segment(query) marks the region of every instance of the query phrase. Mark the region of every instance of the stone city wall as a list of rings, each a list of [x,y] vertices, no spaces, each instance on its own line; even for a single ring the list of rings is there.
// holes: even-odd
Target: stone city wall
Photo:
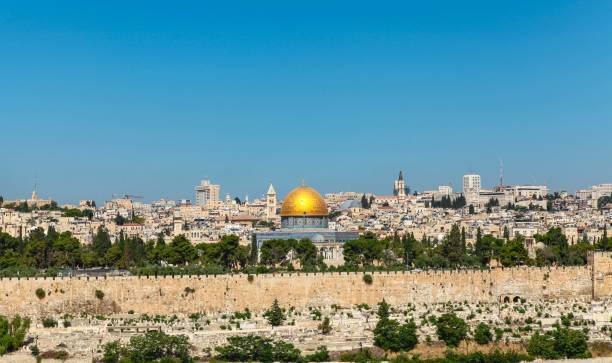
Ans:
[[[268,308],[276,297],[282,306],[302,309],[311,306],[350,306],[362,303],[373,305],[384,298],[392,304],[447,302],[445,301],[492,302],[521,298],[532,301],[604,298],[612,295],[612,255],[608,253],[595,253],[588,266],[541,268],[524,267],[484,270],[439,271],[372,273],[373,283],[368,285],[363,281],[363,273],[295,273],[255,275],[251,282],[244,274],[209,276],[133,277],[13,278],[0,278],[0,314],[7,315],[19,314],[33,316],[67,313],[77,315],[82,313],[101,314],[134,312],[152,314],[184,314],[196,312],[233,312],[248,308],[254,311],[261,311]],[[45,298],[38,298],[35,291],[40,288],[45,291]],[[96,289],[104,294],[102,300],[96,296]]]

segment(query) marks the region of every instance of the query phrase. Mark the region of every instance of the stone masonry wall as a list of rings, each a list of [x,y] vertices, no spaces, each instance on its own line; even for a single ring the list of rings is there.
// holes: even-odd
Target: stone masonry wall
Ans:
[[[81,313],[102,314],[133,311],[137,313],[158,314],[183,314],[197,312],[232,312],[248,308],[254,311],[261,311],[268,308],[276,297],[282,306],[301,308],[332,305],[349,306],[361,303],[373,305],[385,298],[390,304],[427,303],[452,301],[491,302],[520,297],[531,301],[604,298],[612,295],[612,255],[608,253],[595,253],[588,266],[541,268],[522,267],[486,270],[439,271],[372,273],[373,282],[370,286],[363,281],[363,273],[293,273],[256,275],[251,283],[244,274],[210,276],[74,278],[0,278],[0,314],[9,315],[19,314],[33,316],[68,313],[76,315]],[[36,295],[37,288],[45,290],[46,296],[40,300]],[[96,289],[105,294],[102,299],[96,298]]]
[[[601,299],[610,296],[612,293],[612,252],[599,252],[589,256],[589,265],[592,269],[592,276],[593,280],[592,287],[593,291],[592,292],[594,299]]]

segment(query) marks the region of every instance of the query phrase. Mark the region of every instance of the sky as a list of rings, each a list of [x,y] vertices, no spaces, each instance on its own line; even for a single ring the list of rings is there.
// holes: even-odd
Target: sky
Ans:
[[[481,173],[485,187],[498,183],[502,161],[505,183],[546,183],[554,190],[571,191],[612,180],[612,2],[606,1],[243,1],[3,1],[0,10],[0,194],[6,199],[29,197],[36,180],[40,196],[73,203],[81,199],[110,200],[114,194],[139,194],[146,200],[193,198],[193,188],[204,177],[222,185],[221,195],[260,197],[272,181],[281,197],[303,181],[322,192],[355,191],[389,194],[400,169],[412,190],[428,190],[447,183],[460,190],[463,173]]]

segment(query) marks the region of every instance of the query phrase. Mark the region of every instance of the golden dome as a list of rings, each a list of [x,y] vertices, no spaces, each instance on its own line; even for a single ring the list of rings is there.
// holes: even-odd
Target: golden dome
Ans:
[[[282,204],[280,215],[284,217],[313,216],[328,216],[328,210],[325,202],[322,196],[314,189],[307,186],[303,185],[294,189],[287,195]]]

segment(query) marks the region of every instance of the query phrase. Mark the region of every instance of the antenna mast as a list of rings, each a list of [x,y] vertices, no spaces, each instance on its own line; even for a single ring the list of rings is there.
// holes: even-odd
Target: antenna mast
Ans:
[[[500,190],[501,188],[502,186],[503,188],[503,160],[500,160]]]

